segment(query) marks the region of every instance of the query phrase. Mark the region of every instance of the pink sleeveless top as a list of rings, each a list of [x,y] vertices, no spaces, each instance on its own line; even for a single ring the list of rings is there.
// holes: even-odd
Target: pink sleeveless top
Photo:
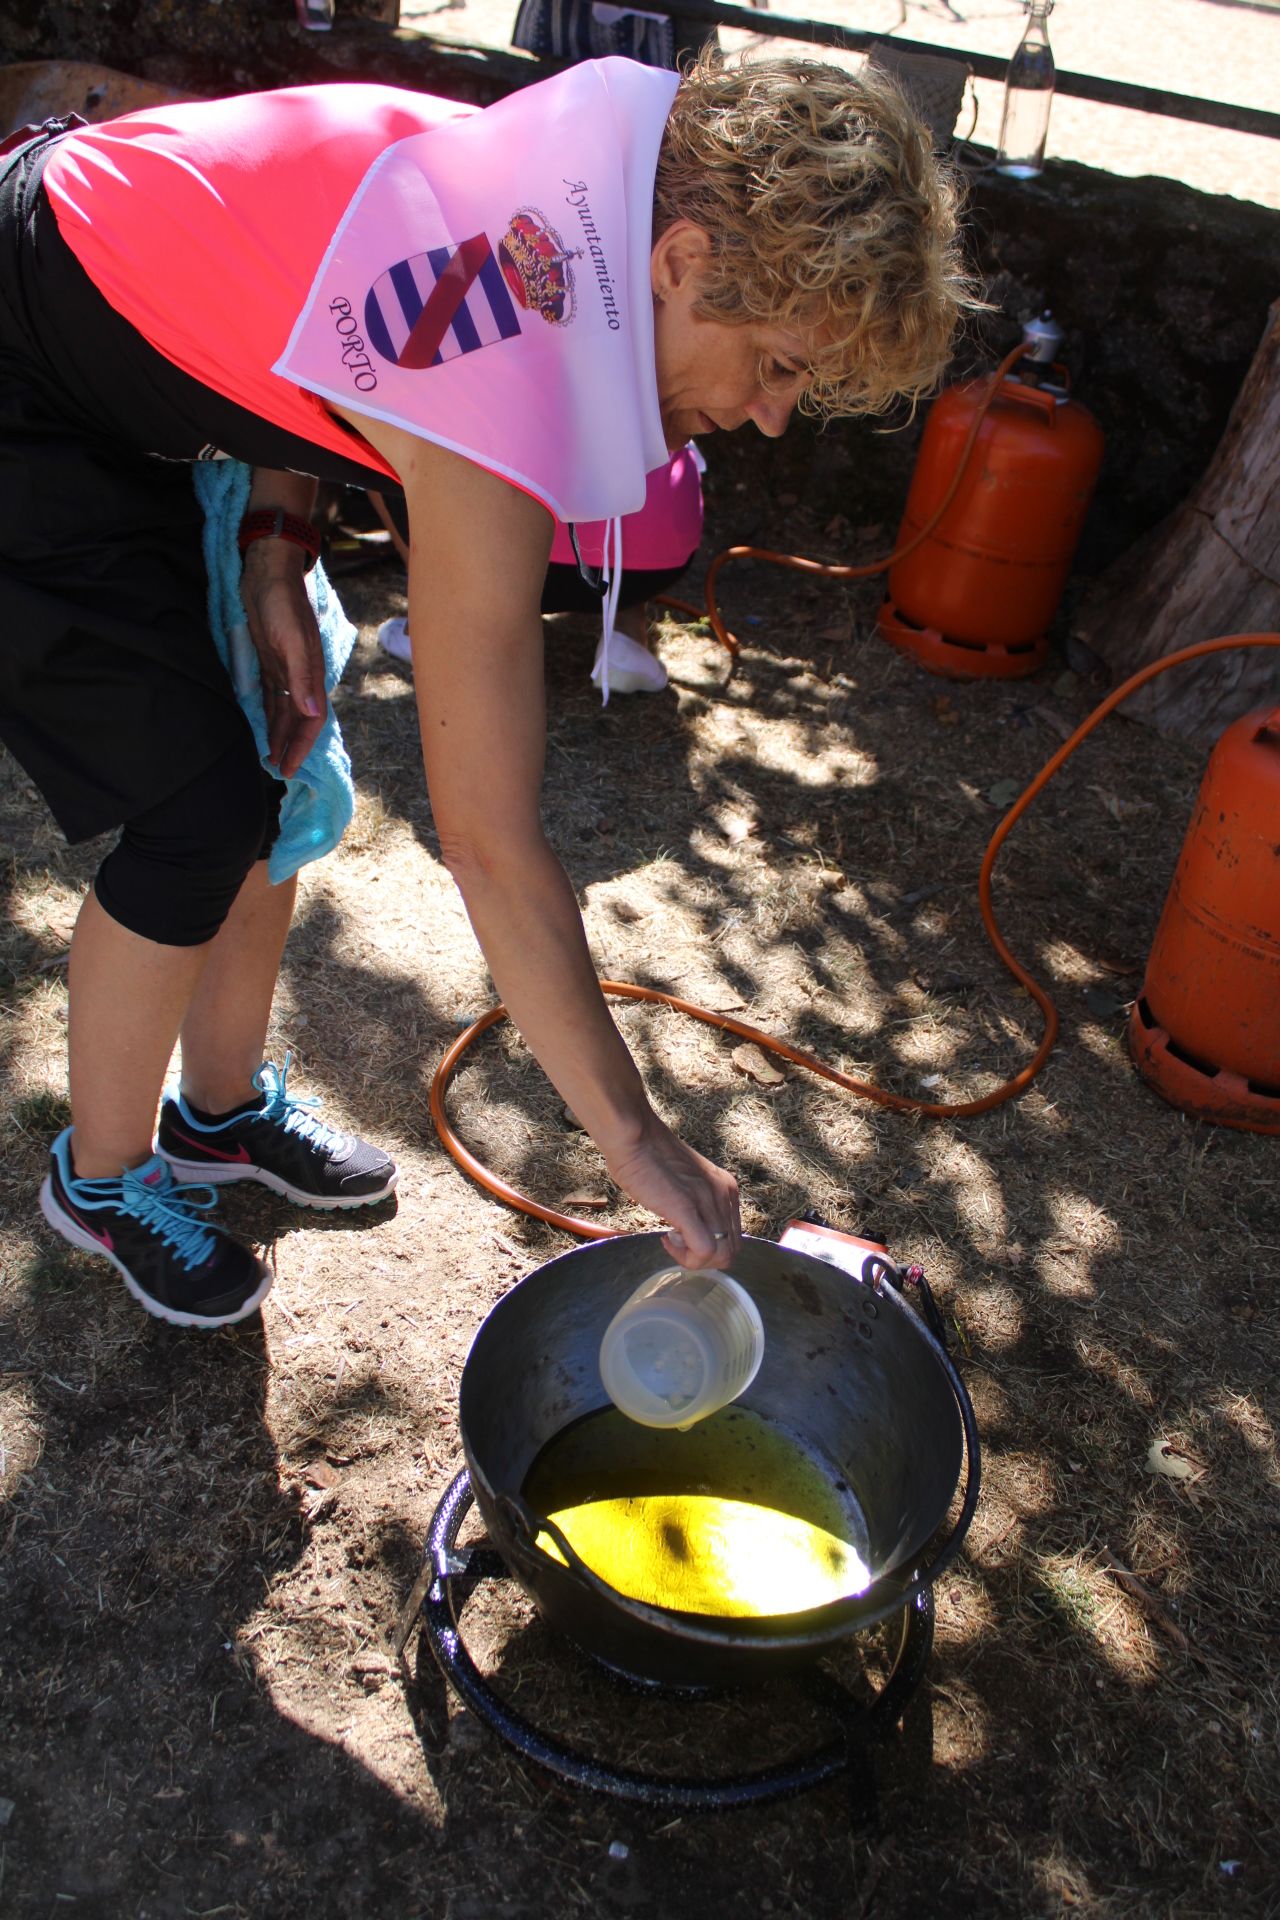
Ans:
[[[73,131],[58,143],[43,176],[63,237],[107,301],[174,365],[232,401],[296,435],[391,472],[324,403],[348,404],[450,448],[529,492],[564,521],[615,517],[641,508],[649,472],[667,463],[657,399],[648,280],[654,165],[677,77],[615,59],[577,65],[481,111],[391,87],[337,84],[172,106]]]
[[[645,506],[622,519],[622,554],[625,567],[656,572],[685,565],[702,541],[703,507],[699,458],[690,445],[673,456],[668,465],[648,474]],[[602,564],[605,522],[596,521],[579,524],[577,530],[583,561],[596,568]],[[552,562],[573,567],[576,563],[568,528],[557,521],[550,557]]]
[[[44,181],[63,237],[101,293],[167,360],[230,400],[300,436],[390,473],[382,458],[330,414],[316,397],[269,370],[286,342],[331,235],[367,168],[389,144],[475,110],[448,101],[391,87],[344,84],[292,89],[211,102],[180,103],[74,131],[61,141],[45,168]]]
[[[390,473],[378,455],[302,389],[268,370],[288,337],[330,235],[369,166],[388,144],[475,110],[391,86],[296,86],[277,92],[151,108],[66,135],[46,165],[44,180],[63,238],[100,294],[174,366],[277,426]]]

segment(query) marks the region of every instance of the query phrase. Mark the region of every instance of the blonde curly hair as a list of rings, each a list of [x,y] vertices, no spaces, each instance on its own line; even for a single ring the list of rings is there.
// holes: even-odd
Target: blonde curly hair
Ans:
[[[823,417],[883,413],[901,397],[914,402],[938,382],[961,314],[982,305],[959,251],[959,186],[933,152],[930,137],[894,83],[873,71],[852,72],[812,59],[757,58],[730,65],[710,48],[682,75],[662,140],[655,186],[655,237],[677,220],[691,220],[711,238],[711,263],[694,312],[731,325],[758,322],[828,339],[810,355],[811,378],[799,404],[803,411]]]

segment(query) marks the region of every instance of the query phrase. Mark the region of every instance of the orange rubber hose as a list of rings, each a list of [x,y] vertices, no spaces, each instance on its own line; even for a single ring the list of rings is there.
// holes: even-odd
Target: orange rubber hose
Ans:
[[[1184,648],[1144,667],[1113,690],[1058,749],[1001,820],[986,849],[977,886],[983,923],[1000,960],[1039,1005],[1045,1017],[1045,1033],[1031,1061],[1007,1082],[980,1098],[966,1102],[928,1103],[897,1094],[835,1069],[812,1055],[730,1016],[707,1010],[665,992],[636,984],[601,980],[601,990],[609,996],[656,1003],[747,1040],[851,1092],[898,1112],[915,1112],[930,1117],[970,1117],[986,1112],[1022,1093],[1041,1070],[1057,1038],[1060,1023],[1051,999],[1009,950],[995,920],[990,884],[998,851],[1014,824],[1070,755],[1111,711],[1142,685],[1168,669],[1205,655],[1242,647],[1280,644],[1280,633],[1255,633],[1220,637]],[[615,1237],[618,1231],[559,1212],[524,1195],[483,1165],[460,1141],[448,1120],[445,1103],[446,1090],[462,1056],[480,1036],[507,1017],[505,1005],[498,1004],[469,1026],[451,1045],[436,1071],[430,1087],[430,1111],[440,1141],[463,1170],[505,1204],[586,1240]]]

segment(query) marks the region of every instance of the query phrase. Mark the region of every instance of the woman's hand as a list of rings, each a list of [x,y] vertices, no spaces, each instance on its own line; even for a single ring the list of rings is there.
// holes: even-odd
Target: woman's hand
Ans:
[[[630,1197],[669,1224],[670,1231],[663,1236],[663,1244],[677,1265],[688,1268],[729,1268],[742,1242],[738,1187],[735,1179],[684,1143],[652,1112],[639,1145],[616,1155],[604,1154],[611,1177]]]
[[[271,759],[284,779],[295,774],[323,726],[326,713],[323,652],[317,625],[306,590],[305,556],[301,549],[281,539],[261,538],[250,543],[245,554],[240,592],[259,659]]]
[[[326,713],[323,650],[306,587],[306,555],[300,547],[281,537],[261,537],[250,542],[243,556],[241,595],[260,666],[271,761],[285,779],[294,776],[323,726]],[[279,509],[304,521],[312,516],[317,489],[315,479],[299,473],[256,468],[253,474],[246,511]]]

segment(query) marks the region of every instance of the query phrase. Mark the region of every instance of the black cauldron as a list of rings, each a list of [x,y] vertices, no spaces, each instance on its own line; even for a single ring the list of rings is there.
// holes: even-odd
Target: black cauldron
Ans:
[[[745,1240],[733,1271],[757,1302],[767,1336],[764,1362],[739,1404],[787,1433],[852,1489],[866,1526],[871,1583],[863,1593],[800,1613],[735,1619],[682,1612],[629,1599],[595,1576],[552,1526],[567,1566],[537,1544],[547,1517],[532,1511],[523,1493],[532,1465],[549,1441],[573,1423],[609,1406],[598,1368],[599,1345],[609,1320],[636,1287],[667,1260],[657,1233],[598,1242],[568,1253],[525,1277],[490,1313],[474,1339],[460,1387],[460,1426],[473,1492],[493,1545],[548,1622],[609,1667],[646,1682],[691,1687],[749,1684],[820,1656],[827,1647],[905,1610],[957,1553],[976,1505],[979,1477],[978,1443],[970,1400],[944,1346],[936,1314],[933,1331],[903,1298],[891,1262],[871,1260],[860,1279],[820,1259],[758,1239]],[[957,1488],[968,1451],[965,1497],[945,1539],[936,1540]]]

